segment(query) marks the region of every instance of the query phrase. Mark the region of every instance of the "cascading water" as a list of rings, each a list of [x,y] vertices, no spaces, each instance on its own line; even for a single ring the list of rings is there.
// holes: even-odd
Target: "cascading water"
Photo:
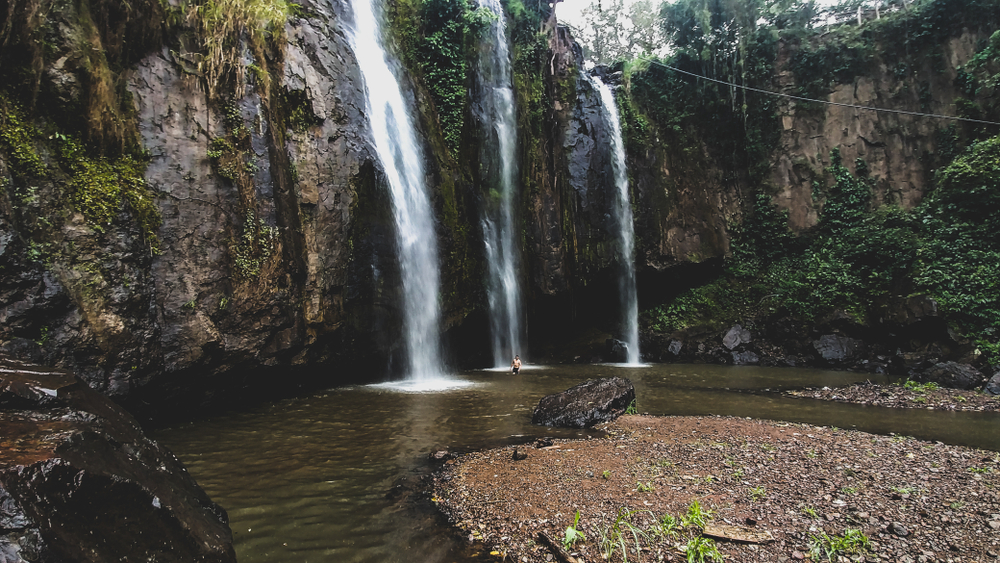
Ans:
[[[627,363],[636,364],[640,363],[638,328],[638,308],[634,261],[634,231],[632,211],[629,200],[629,188],[624,148],[618,112],[614,97],[609,87],[596,77],[592,80],[600,95],[603,108],[602,115],[611,137],[612,163],[616,187],[612,211],[618,225],[621,272],[619,279],[619,292],[621,305],[623,338],[628,347]]]
[[[376,0],[352,0],[355,24],[349,38],[366,87],[367,105],[376,150],[389,184],[397,233],[397,241],[403,289],[404,338],[408,365],[407,377],[412,380],[430,380],[441,375],[439,283],[438,260],[432,208],[425,186],[421,150],[417,143],[412,119],[382,43],[381,7],[375,4]]]
[[[479,63],[477,67],[477,92],[474,109],[485,136],[480,161],[482,176],[489,189],[484,203],[482,224],[488,269],[487,287],[492,337],[494,365],[499,368],[506,367],[515,354],[523,354],[523,313],[518,275],[520,262],[514,220],[515,180],[517,171],[515,110],[510,61],[503,8],[498,0],[479,0],[479,7],[488,9],[497,16],[484,36],[479,48]]]

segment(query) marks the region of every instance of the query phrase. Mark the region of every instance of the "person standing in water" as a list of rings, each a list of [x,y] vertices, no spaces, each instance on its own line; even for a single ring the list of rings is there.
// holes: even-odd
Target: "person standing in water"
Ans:
[[[521,361],[518,355],[516,355],[512,362],[511,369],[512,375],[517,375],[521,367]]]

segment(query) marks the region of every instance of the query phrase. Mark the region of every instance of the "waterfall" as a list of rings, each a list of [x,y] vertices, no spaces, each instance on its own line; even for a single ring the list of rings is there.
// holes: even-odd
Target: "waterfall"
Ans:
[[[593,82],[600,94],[603,110],[602,115],[611,135],[612,163],[616,189],[611,211],[618,226],[621,271],[619,279],[619,293],[621,306],[623,339],[628,347],[627,363],[636,364],[640,363],[638,328],[638,309],[634,260],[634,231],[632,211],[629,200],[629,188],[624,148],[619,117],[614,97],[610,89],[600,79],[595,77]]]
[[[407,375],[410,380],[429,380],[441,375],[439,282],[438,261],[432,206],[426,189],[421,150],[416,141],[412,116],[404,99],[387,53],[382,44],[381,7],[375,5],[376,0],[352,0],[355,22],[350,41],[365,84],[367,100],[366,108],[370,121],[377,154],[381,162],[390,187],[403,289],[403,338],[407,355]]]
[[[481,177],[488,188],[483,207],[482,225],[488,270],[487,287],[494,365],[499,368],[506,367],[515,354],[524,354],[522,321],[523,313],[518,275],[520,262],[514,218],[515,186],[517,173],[515,108],[510,59],[506,34],[504,12],[499,0],[479,0],[479,6],[488,9],[497,16],[484,36],[479,48],[476,82],[478,93],[474,102],[474,110],[485,137],[480,157]]]

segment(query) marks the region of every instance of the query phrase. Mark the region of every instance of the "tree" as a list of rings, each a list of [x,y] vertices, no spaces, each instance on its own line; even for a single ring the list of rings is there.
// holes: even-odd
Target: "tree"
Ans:
[[[628,3],[624,0],[598,0],[583,11],[585,22],[583,29],[576,30],[586,58],[598,64],[608,64],[619,59],[629,59],[663,51],[666,43],[662,35],[657,15],[658,7],[654,0],[640,0]]]

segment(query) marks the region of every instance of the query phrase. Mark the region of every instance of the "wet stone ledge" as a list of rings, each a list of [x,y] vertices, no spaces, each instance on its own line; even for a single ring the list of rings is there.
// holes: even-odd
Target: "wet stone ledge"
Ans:
[[[166,449],[144,435],[136,420],[108,399],[94,391],[71,374],[0,359],[0,562],[11,563],[34,561],[87,562],[236,562],[227,514],[203,492],[176,457]]]

